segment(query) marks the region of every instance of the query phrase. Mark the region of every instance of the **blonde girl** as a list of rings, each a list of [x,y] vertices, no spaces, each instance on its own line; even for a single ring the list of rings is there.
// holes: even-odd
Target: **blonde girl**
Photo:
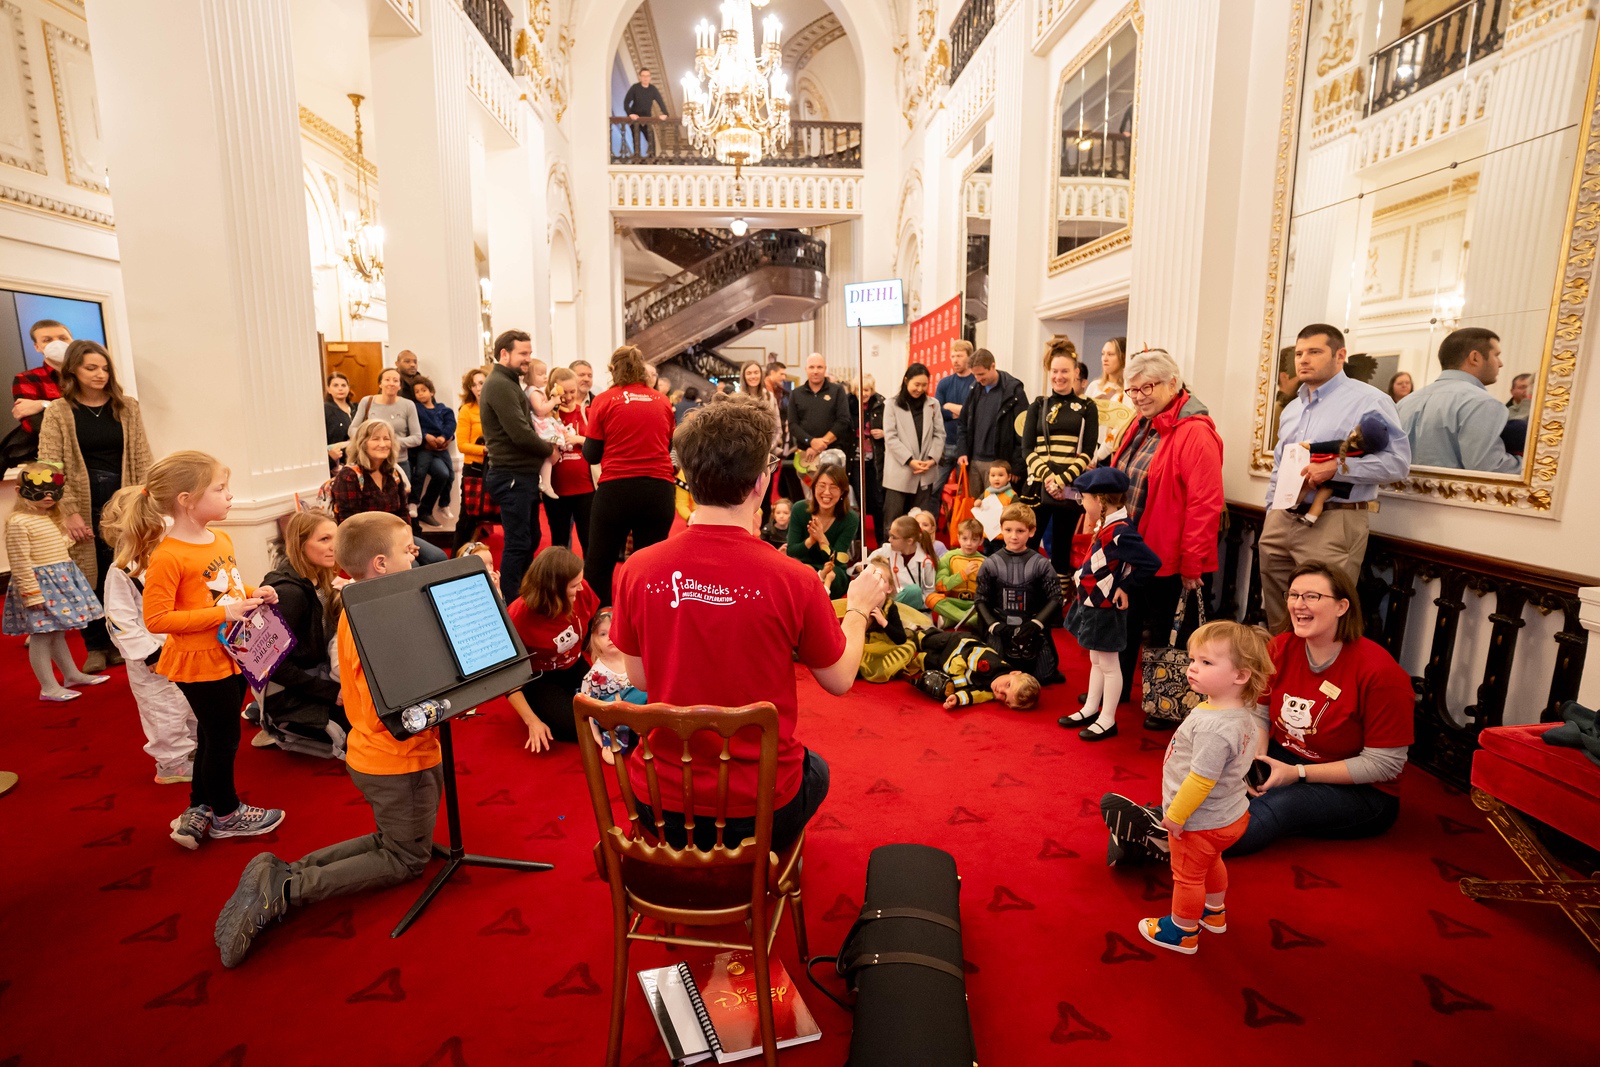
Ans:
[[[131,572],[130,545],[126,521],[131,504],[143,494],[141,486],[129,486],[118,491],[104,507],[101,517],[101,533],[115,553],[106,573],[104,603],[109,636],[125,661],[128,680],[147,742],[143,749],[155,762],[155,783],[162,785],[191,783],[197,738],[195,717],[184,696],[172,681],[154,671],[166,636],[152,634],[144,623],[143,572]]]
[[[920,610],[934,591],[938,565],[933,549],[932,536],[910,515],[901,515],[889,525],[887,543],[868,555],[868,562],[880,562],[886,566],[891,577],[895,600]]]
[[[75,665],[65,639],[67,630],[82,630],[93,620],[103,618],[102,607],[85,575],[69,556],[70,547],[59,507],[67,480],[59,464],[29,463],[19,471],[17,504],[6,522],[5,541],[11,568],[11,583],[0,628],[7,635],[29,635],[29,661],[40,686],[40,699],[57,703],[77,699],[81,694],[73,688],[103,684],[109,677],[86,674]],[[63,684],[57,684],[53,667],[60,667]]]
[[[172,839],[187,849],[197,849],[205,837],[254,836],[270,832],[284,820],[284,811],[241,804],[234,784],[234,760],[240,737],[240,713],[246,682],[220,640],[222,627],[243,618],[263,603],[277,603],[277,593],[269,586],[255,591],[244,585],[229,535],[208,525],[226,518],[231,508],[228,468],[207,453],[183,450],[155,463],[140,494],[125,511],[125,562],[131,570],[145,572],[144,611],[146,625],[152,633],[168,635],[155,669],[176,684],[197,716],[197,738],[189,806],[172,824]]]

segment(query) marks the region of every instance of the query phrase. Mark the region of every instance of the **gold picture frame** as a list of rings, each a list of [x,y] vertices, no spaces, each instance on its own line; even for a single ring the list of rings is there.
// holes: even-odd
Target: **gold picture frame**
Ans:
[[[1071,268],[1123,248],[1131,248],[1133,232],[1137,170],[1140,90],[1143,76],[1144,22],[1141,0],[1130,0],[1063,69],[1059,77],[1050,117],[1052,132],[1051,176],[1046,194],[1048,227],[1047,270],[1051,277]],[[1062,135],[1060,117],[1062,102],[1068,83],[1118,33],[1131,23],[1137,35],[1135,70],[1134,113],[1130,152],[1127,224],[1121,229],[1063,254],[1055,255]]]
[[[1575,398],[1579,357],[1600,232],[1600,48],[1591,61],[1563,233],[1562,262],[1556,276],[1542,359],[1533,389],[1527,459],[1519,476],[1416,467],[1404,480],[1382,487],[1386,494],[1486,510],[1511,510],[1534,517],[1556,518],[1563,488],[1560,477],[1568,421]],[[1273,407],[1292,200],[1305,67],[1309,50],[1307,36],[1308,0],[1293,0],[1283,85],[1273,193],[1269,254],[1260,353],[1255,384],[1250,472],[1267,476],[1273,469],[1271,412]],[[1513,22],[1530,12],[1513,10]]]

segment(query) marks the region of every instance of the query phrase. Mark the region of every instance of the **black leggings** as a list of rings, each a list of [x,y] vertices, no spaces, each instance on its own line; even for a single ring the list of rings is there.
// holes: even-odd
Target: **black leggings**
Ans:
[[[543,500],[553,544],[570,549],[572,533],[575,528],[578,541],[586,556],[588,552],[592,504],[595,492],[586,492],[569,496],[555,497],[544,496]]]
[[[573,710],[573,700],[588,669],[588,665],[581,657],[571,666],[561,670],[548,670],[538,674],[522,687],[521,691],[535,715],[549,727],[555,741],[576,742],[576,726]]]
[[[633,477],[603,482],[592,496],[589,539],[586,546],[585,577],[603,607],[612,603],[612,574],[632,533],[634,551],[664,540],[670,532],[675,514],[676,487],[673,481],[650,477]]]
[[[97,598],[103,602],[106,577],[115,553],[101,535],[101,514],[104,506],[121,487],[121,473],[88,469],[91,495],[91,513],[88,519],[94,535],[93,542],[97,572],[94,589]],[[112,652],[114,647],[109,635],[104,617],[89,622],[83,631],[83,640],[87,651]]]
[[[176,683],[195,714],[197,725],[190,798],[190,807],[206,805],[219,817],[230,815],[240,806],[234,782],[234,763],[241,735],[240,712],[246,689],[246,681],[240,673],[218,680]]]
[[[1072,554],[1073,538],[1083,513],[1082,505],[1072,502],[1049,507],[1040,517],[1049,519],[1051,528],[1049,550],[1048,554],[1053,568],[1058,575],[1072,575],[1076,572],[1072,564]]]

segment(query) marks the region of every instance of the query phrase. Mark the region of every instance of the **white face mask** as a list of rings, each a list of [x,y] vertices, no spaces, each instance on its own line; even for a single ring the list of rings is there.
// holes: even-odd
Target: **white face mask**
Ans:
[[[56,340],[46,344],[43,354],[45,361],[52,366],[58,368],[63,365],[68,347],[68,341]]]

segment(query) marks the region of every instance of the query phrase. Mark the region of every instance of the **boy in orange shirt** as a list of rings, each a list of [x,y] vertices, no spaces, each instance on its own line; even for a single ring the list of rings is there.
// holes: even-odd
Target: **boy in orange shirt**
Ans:
[[[224,967],[237,967],[249,951],[255,936],[272,920],[283,917],[291,905],[303,905],[338,895],[391,886],[422,875],[431,853],[443,780],[440,743],[432,731],[400,742],[379,721],[346,614],[340,618],[337,637],[342,702],[351,725],[347,743],[347,770],[373,810],[377,832],[323,848],[289,864],[268,851],[255,856],[244,869],[238,887],[220,913],[214,933]],[[372,512],[352,516],[340,524],[336,548],[338,567],[358,581],[409,569],[416,550],[408,523],[393,514]]]

